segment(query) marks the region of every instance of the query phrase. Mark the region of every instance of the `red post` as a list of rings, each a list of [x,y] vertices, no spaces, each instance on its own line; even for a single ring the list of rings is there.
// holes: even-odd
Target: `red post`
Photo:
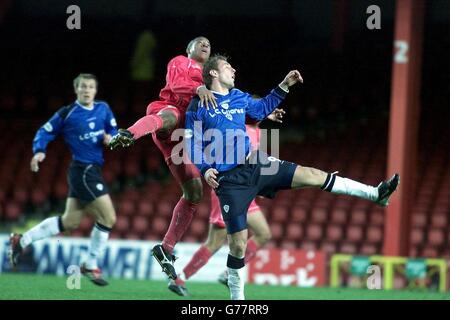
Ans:
[[[388,157],[387,173],[389,177],[395,172],[400,173],[401,183],[396,193],[392,196],[390,206],[386,209],[385,218],[383,254],[388,255],[408,256],[409,252],[410,219],[415,187],[414,183],[417,172],[418,123],[420,106],[420,89],[422,42],[424,7],[424,0],[397,0],[392,75]]]

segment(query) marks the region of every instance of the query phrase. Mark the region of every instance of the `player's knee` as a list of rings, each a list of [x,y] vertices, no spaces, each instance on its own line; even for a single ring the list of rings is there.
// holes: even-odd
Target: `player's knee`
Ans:
[[[177,117],[173,111],[169,110],[164,110],[158,113],[158,114],[163,120],[163,129],[167,130],[171,130],[172,129],[176,126],[177,122]]]
[[[201,203],[200,202],[203,196],[203,189],[202,184],[200,179],[194,179],[183,185],[182,190],[183,188],[183,197],[188,201],[195,204]]]
[[[272,236],[271,232],[269,228],[263,230],[257,234],[255,234],[255,236],[257,239],[257,241],[261,246],[265,244],[269,241],[271,240]]]
[[[81,220],[77,218],[68,216],[69,215],[65,214],[62,217],[62,224],[64,228],[65,231],[71,231],[76,229],[79,227]]]
[[[247,242],[245,238],[240,238],[238,239],[232,239],[229,244],[231,254],[234,256],[239,257],[241,257],[245,255],[246,246]]]

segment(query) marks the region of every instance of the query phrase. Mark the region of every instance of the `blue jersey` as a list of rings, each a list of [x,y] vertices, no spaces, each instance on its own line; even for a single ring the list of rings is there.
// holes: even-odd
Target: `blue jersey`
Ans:
[[[214,109],[207,109],[199,105],[200,100],[197,96],[193,98],[186,113],[185,147],[191,160],[199,169],[203,175],[210,168],[214,168],[221,172],[229,170],[244,162],[251,149],[249,137],[246,133],[245,120],[246,115],[258,121],[265,119],[285,98],[287,92],[278,87],[262,99],[255,99],[249,94],[233,88],[228,94],[224,95],[214,92],[218,106]]]
[[[103,150],[104,146],[103,141],[105,133],[112,135],[117,134],[117,125],[113,114],[108,104],[102,101],[95,101],[92,108],[87,108],[76,101],[70,105],[61,108],[38,130],[33,141],[33,153],[41,152],[45,153],[48,143],[55,139],[61,133],[72,154],[73,159],[88,164],[92,164],[103,165]]]

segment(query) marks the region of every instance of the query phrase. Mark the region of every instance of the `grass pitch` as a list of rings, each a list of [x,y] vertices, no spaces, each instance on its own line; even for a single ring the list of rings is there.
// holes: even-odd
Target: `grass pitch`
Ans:
[[[191,295],[190,297],[179,297],[167,289],[167,282],[161,281],[109,279],[111,285],[104,287],[98,287],[85,278],[81,278],[81,288],[71,290],[66,287],[67,278],[47,275],[23,274],[0,274],[0,300],[117,300],[229,300],[228,290],[224,285],[217,283],[187,282],[187,287]],[[411,291],[393,291],[353,289],[311,288],[300,288],[292,286],[287,287],[277,286],[266,286],[247,284],[246,289],[246,299],[251,300],[394,300],[450,300],[450,293],[445,294]]]

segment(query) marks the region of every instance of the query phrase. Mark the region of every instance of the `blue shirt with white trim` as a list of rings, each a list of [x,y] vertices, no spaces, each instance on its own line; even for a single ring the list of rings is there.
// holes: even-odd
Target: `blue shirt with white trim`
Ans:
[[[209,168],[214,168],[221,172],[230,170],[240,164],[245,163],[245,159],[251,150],[250,140],[246,133],[245,120],[246,115],[258,121],[265,119],[284,99],[288,93],[277,86],[265,97],[261,99],[255,99],[249,94],[236,89],[231,89],[228,94],[224,95],[213,91],[218,107],[214,109],[200,106],[200,100],[197,96],[192,99],[186,113],[185,140],[185,148],[191,161],[196,165],[203,175]]]
[[[57,136],[61,134],[71,151],[73,159],[86,164],[96,164],[102,166],[104,162],[103,155],[104,143],[103,145],[104,133],[114,135],[118,132],[115,118],[108,104],[102,101],[95,101],[91,108],[85,107],[76,101],[70,105],[62,107],[41,127],[38,130],[33,141],[33,153],[41,152],[45,153],[48,143],[54,140]]]

